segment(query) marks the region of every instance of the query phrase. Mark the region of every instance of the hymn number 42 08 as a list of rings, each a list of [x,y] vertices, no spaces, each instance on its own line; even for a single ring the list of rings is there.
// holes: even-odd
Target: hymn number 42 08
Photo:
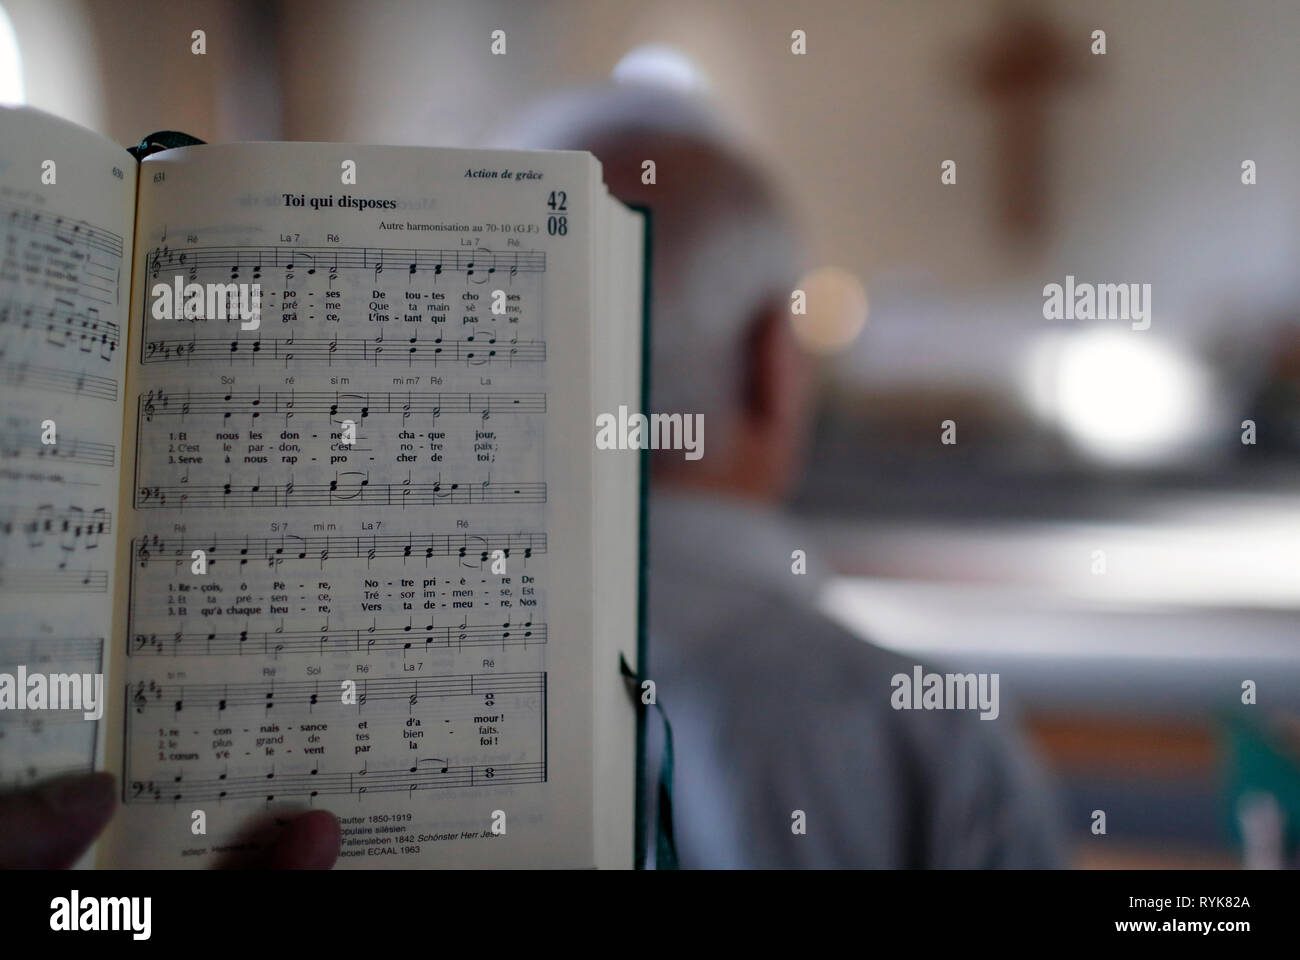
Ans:
[[[550,191],[546,207],[551,211],[547,219],[547,230],[549,236],[567,236],[567,193],[563,191]]]

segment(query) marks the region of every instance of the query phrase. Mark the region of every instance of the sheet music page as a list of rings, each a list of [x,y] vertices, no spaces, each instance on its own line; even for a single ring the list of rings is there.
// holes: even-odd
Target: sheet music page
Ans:
[[[112,629],[121,432],[136,162],[122,147],[80,127],[34,110],[0,107],[0,218],[4,233],[0,245],[0,445],[0,673],[14,679],[16,699],[0,711],[0,790],[63,773],[92,770],[107,718],[100,709],[57,709],[50,675],[89,677],[102,673]]]
[[[283,811],[326,807],[343,821],[342,867],[413,865],[592,865],[591,395],[589,365],[592,168],[587,154],[486,152],[321,144],[243,144],[170,150],[141,164],[126,436],[134,471],[122,494],[124,581],[117,596],[126,639],[114,694],[125,725],[110,762],[123,781],[125,806],[106,849],[110,866],[206,866],[246,853]],[[185,309],[189,284],[204,294]]]

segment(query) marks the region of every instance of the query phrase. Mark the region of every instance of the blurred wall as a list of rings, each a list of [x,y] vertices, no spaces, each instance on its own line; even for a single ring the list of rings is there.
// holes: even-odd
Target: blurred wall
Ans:
[[[509,109],[546,89],[601,79],[628,49],[647,42],[670,42],[692,56],[713,81],[719,98],[757,132],[767,156],[785,170],[819,230],[820,254],[873,274],[927,263],[954,289],[1007,279],[1024,267],[988,238],[995,170],[993,111],[967,76],[968,58],[987,36],[1004,4],[990,0],[885,3],[827,0],[794,5],[774,0],[667,0],[649,5],[622,0],[447,4],[286,1],[282,6],[286,56],[285,135],[290,138],[465,144]],[[1290,121],[1300,69],[1292,41],[1300,30],[1300,6],[1289,0],[1259,0],[1233,5],[1207,0],[1083,0],[1032,4],[1049,13],[1079,54],[1082,77],[1055,99],[1053,202],[1058,223],[1070,223],[1044,269],[1050,273],[1097,271],[1159,278],[1227,271],[1243,282],[1272,285],[1296,252],[1295,217],[1300,211],[1300,127]],[[1244,212],[1240,206],[1239,161],[1256,159],[1261,181]],[[959,161],[959,188],[941,189],[938,164],[943,157]],[[791,56],[788,36],[796,26],[809,34],[808,56]],[[506,29],[510,50],[504,58],[489,55],[489,32]],[[1089,55],[1090,31],[1108,30],[1107,56]]]
[[[4,0],[3,6],[8,15],[19,43],[26,102],[84,126],[104,131],[106,97],[102,85],[101,63],[85,0]]]
[[[237,0],[194,0],[182,4],[152,0],[3,0],[19,38],[28,103],[99,131],[127,146],[157,130],[180,130],[209,141],[276,139],[281,132],[277,17],[278,5]],[[199,28],[206,33],[206,54],[194,55],[192,33]]]
[[[532,3],[311,0],[205,0],[184,4],[148,0],[7,0],[24,49],[29,100],[130,143],[151,130],[176,127],[213,141],[264,138],[468,145],[537,95],[557,87],[601,81],[626,51],[649,42],[671,43],[696,60],[723,107],[751,132],[765,160],[784,174],[810,222],[818,260],[847,267],[866,282],[872,303],[871,325],[844,362],[858,376],[1004,387],[1013,379],[1006,358],[1018,339],[1041,323],[1041,286],[1070,273],[1099,280],[1152,282],[1158,331],[1204,343],[1227,314],[1263,315],[1299,301],[1300,133],[1292,100],[1300,78],[1293,37],[1300,35],[1300,5],[1291,0],[1050,0],[1029,5],[1050,17],[1064,43],[1076,49],[1079,77],[1051,100],[1048,199],[1054,230],[1026,251],[999,240],[995,186],[999,175],[994,107],[972,84],[971,65],[1007,6],[1002,0],[814,0],[796,5],[775,0],[544,0]],[[1238,181],[1241,159],[1258,163],[1259,185],[1245,190]],[[490,55],[488,34],[497,27],[507,32],[508,55]],[[939,162],[957,160],[958,185],[940,185]],[[1089,55],[1090,32],[1107,30],[1108,54]],[[207,30],[208,55],[190,54],[190,32]],[[790,55],[790,32],[807,31],[808,55]]]
[[[1063,42],[1075,48],[1078,77],[1050,100],[1047,195],[1053,229],[1027,250],[1001,241],[997,223],[997,135],[994,105],[974,88],[972,65],[1009,5],[998,0],[914,0],[904,3],[822,0],[794,5],[776,0],[660,0],[555,0],[537,3],[355,3],[285,0],[281,7],[286,138],[467,145],[533,97],[555,88],[600,81],[629,49],[651,42],[675,44],[709,76],[717,99],[753,136],[765,159],[783,174],[808,217],[819,262],[844,266],[866,281],[872,304],[871,325],[842,363],[854,378],[966,385],[1004,394],[1014,388],[1021,341],[1041,325],[1041,285],[1065,278],[1153,283],[1156,332],[1205,349],[1232,313],[1244,338],[1251,323],[1300,299],[1300,283],[1291,267],[1300,252],[1300,136],[1292,101],[1300,70],[1291,39],[1300,34],[1300,5],[1290,0],[1255,0],[1231,5],[1209,0],[1059,0],[1028,5],[1052,19]],[[1257,161],[1260,183],[1247,191],[1238,180],[1243,158]],[[958,161],[958,185],[939,184],[942,159]],[[489,54],[490,31],[506,30],[508,55]],[[790,32],[807,31],[808,55],[790,55]],[[1091,31],[1108,33],[1107,55],[1090,55]]]

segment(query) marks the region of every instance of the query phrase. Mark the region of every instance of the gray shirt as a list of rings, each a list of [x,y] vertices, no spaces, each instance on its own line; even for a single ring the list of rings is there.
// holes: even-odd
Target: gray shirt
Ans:
[[[802,867],[1033,867],[1062,865],[1053,803],[1008,711],[995,720],[981,720],[976,711],[892,709],[890,677],[911,672],[915,661],[875,647],[832,622],[813,607],[820,580],[816,548],[777,516],[731,499],[654,496],[650,504],[649,672],[673,728],[675,752],[674,815],[680,865],[689,868]],[[653,790],[662,743],[658,721],[652,715],[649,727],[650,836],[653,844]],[[808,574],[792,574],[792,550],[808,552]],[[803,811],[807,834],[793,833],[794,811]]]

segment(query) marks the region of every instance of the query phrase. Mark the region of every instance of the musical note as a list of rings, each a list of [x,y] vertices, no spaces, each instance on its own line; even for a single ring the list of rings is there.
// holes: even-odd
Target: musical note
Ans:
[[[79,311],[74,303],[66,298],[55,297],[49,307],[10,303],[0,309],[0,328],[15,327],[24,332],[40,329],[45,335],[44,343],[62,351],[74,346],[80,353],[95,353],[105,362],[112,362],[120,341],[120,329],[116,323],[100,318],[98,308],[89,306]]]

